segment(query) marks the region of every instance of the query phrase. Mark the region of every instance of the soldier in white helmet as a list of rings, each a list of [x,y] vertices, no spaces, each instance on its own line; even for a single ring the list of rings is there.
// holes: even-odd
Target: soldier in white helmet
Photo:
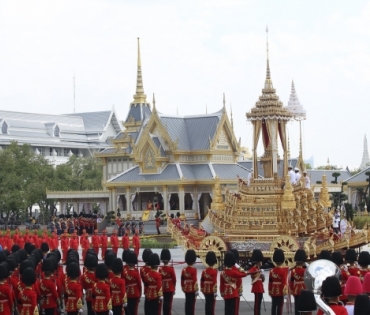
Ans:
[[[304,180],[305,186],[305,188],[310,189],[310,179],[307,174],[307,173],[306,169],[305,171],[303,171]]]
[[[299,168],[295,167],[295,184],[298,184],[300,180],[301,176]]]
[[[250,182],[252,177],[253,172],[253,168],[251,168],[251,170],[249,174],[248,175],[247,182],[248,186],[250,186]]]

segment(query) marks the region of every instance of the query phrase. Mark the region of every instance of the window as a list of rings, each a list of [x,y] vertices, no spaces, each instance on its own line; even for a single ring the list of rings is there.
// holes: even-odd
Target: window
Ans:
[[[54,131],[54,135],[55,137],[59,137],[60,135],[60,129],[57,124],[56,126],[55,124]]]
[[[8,134],[8,125],[6,121],[4,121],[2,125],[2,134]]]

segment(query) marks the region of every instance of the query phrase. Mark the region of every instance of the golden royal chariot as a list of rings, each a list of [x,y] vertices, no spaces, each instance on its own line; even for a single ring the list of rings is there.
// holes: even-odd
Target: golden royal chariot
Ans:
[[[267,58],[267,70],[265,84],[261,95],[253,108],[246,115],[253,127],[253,176],[247,182],[241,179],[238,180],[239,185],[237,193],[226,190],[223,197],[219,181],[216,177],[214,198],[207,215],[199,229],[192,226],[184,230],[168,219],[168,230],[177,241],[181,245],[186,249],[193,248],[201,260],[205,262],[206,253],[211,250],[220,258],[223,252],[235,248],[247,255],[257,248],[262,250],[265,258],[272,258],[273,252],[277,247],[284,250],[287,264],[291,264],[296,250],[300,248],[305,250],[310,260],[315,259],[322,250],[336,251],[359,247],[369,243],[370,235],[366,229],[360,230],[348,228],[346,232],[339,237],[330,230],[333,220],[333,213],[325,174],[322,180],[322,185],[319,197],[315,198],[313,188],[306,188],[303,176],[297,183],[292,185],[288,173],[288,165],[289,147],[286,130],[287,122],[293,119],[300,120],[305,114],[299,103],[293,101],[291,106],[284,107],[273,87],[270,75],[269,61]],[[265,153],[257,159],[257,148],[260,137]],[[304,166],[302,155],[302,143],[300,139],[300,155],[298,161],[302,171]],[[282,176],[278,177],[278,166],[281,162],[283,166]],[[283,153],[283,161],[278,154],[278,146],[279,142]],[[259,166],[263,171],[263,177],[259,173]]]

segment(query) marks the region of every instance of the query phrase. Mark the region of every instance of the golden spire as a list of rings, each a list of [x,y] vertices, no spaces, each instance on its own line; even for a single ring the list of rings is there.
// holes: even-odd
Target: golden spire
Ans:
[[[301,171],[304,171],[305,169],[305,164],[303,158],[302,141],[302,134],[301,121],[299,121],[300,130],[300,134],[299,151],[299,156],[298,163]]]
[[[265,89],[272,89],[273,87],[271,79],[271,76],[269,62],[269,52],[268,35],[268,27],[266,27],[266,43],[267,61],[266,76],[265,85]]]
[[[225,97],[225,93],[223,93],[223,107],[225,110],[225,102],[226,104]]]
[[[288,144],[287,157],[289,161],[290,158],[290,144],[289,133],[288,136]]]
[[[206,114],[208,114],[207,105],[206,103]]]
[[[137,38],[138,42],[138,50],[137,69],[137,76],[136,89],[136,93],[134,96],[134,102],[132,103],[146,103],[146,96],[144,93],[143,83],[142,76],[141,66],[140,47],[140,40],[141,39]]]

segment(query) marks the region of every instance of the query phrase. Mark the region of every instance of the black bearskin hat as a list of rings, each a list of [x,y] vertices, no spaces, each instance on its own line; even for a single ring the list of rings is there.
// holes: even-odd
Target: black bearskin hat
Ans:
[[[16,259],[17,259],[15,255],[13,256],[14,255],[7,257],[6,261],[5,261],[7,264],[9,271],[13,271],[18,267],[18,263]],[[19,258],[18,259],[19,261]]]
[[[10,251],[7,249],[3,249],[3,252],[7,255],[5,256],[9,256],[10,255]]]
[[[95,273],[96,278],[100,280],[103,280],[108,278],[108,269],[106,265],[102,263],[99,263],[97,267]]]
[[[28,255],[30,255],[36,248],[36,246],[32,244],[29,244],[29,245],[26,249]]]
[[[88,254],[89,255],[86,255],[84,262],[84,266],[87,268],[92,269],[97,267],[98,263],[98,257],[97,259],[96,255],[92,255]]]
[[[144,263],[148,263],[148,259],[150,255],[151,253],[152,255],[152,253],[151,249],[144,249],[143,253],[142,254],[142,259]]]
[[[116,257],[116,254],[114,252],[110,252],[105,256],[104,263],[104,264],[110,269],[112,265],[113,261]]]
[[[123,266],[122,261],[120,258],[114,258],[114,261],[113,259],[111,270],[112,268],[113,273],[117,274],[121,274],[123,270]]]
[[[36,281],[36,275],[34,269],[30,268],[27,268],[23,271],[22,276],[22,281],[26,286],[30,286],[34,284]]]
[[[353,262],[357,261],[357,254],[355,250],[356,249],[350,248],[348,249],[347,250],[345,256],[345,260],[348,262]]]
[[[6,260],[7,256],[5,252],[4,251],[0,251],[0,263]]]
[[[27,260],[22,261],[20,265],[19,271],[21,275],[22,275],[25,269],[30,268],[35,269],[35,265],[33,261],[29,259],[25,259]]]
[[[279,249],[275,249],[273,256],[273,262],[278,263],[276,264],[280,264],[284,263],[285,259],[284,251],[278,248]]]
[[[75,279],[79,277],[80,273],[79,265],[77,263],[73,262],[71,262],[71,263],[67,265],[67,276],[72,279]]]
[[[153,253],[149,256],[148,261],[148,262],[151,267],[158,266],[160,265],[160,260],[158,254],[154,253]]]
[[[341,295],[342,295],[342,291],[341,286],[339,280],[336,276],[329,276],[323,281],[322,286],[322,293],[325,298],[329,298],[338,297]]]
[[[369,314],[370,312],[370,307],[369,296],[366,294],[360,294],[362,295],[357,295],[355,300],[354,307],[354,315],[358,315]]]
[[[55,249],[51,251],[53,252],[51,253],[55,253],[58,258],[57,260],[58,262],[59,263],[61,259],[61,254],[59,250],[58,249]]]
[[[18,251],[17,254],[21,256],[20,257],[21,261],[25,260],[27,257],[27,251],[24,249],[22,249]]]
[[[305,262],[307,258],[306,253],[303,249],[298,249],[295,254],[294,259],[295,262]]]
[[[237,249],[231,249],[230,251],[234,254],[236,261],[240,260],[239,259],[239,253]]]
[[[360,253],[358,257],[358,264],[361,266],[367,267],[370,263],[370,256],[369,252],[365,251],[364,251],[360,252]]]
[[[299,312],[312,312],[316,310],[317,308],[317,306],[313,291],[309,290],[301,290],[299,297],[298,302],[297,308]]]
[[[212,251],[208,251],[206,255],[206,256],[205,260],[207,265],[210,266],[215,266],[213,265],[217,264],[217,258],[214,252]]]
[[[124,251],[123,249],[122,256],[122,261],[125,262],[126,262],[126,258],[128,253],[132,251],[129,249],[125,249]]]
[[[342,265],[343,263],[343,257],[341,252],[337,251],[336,251],[332,253],[331,257],[331,261],[338,266]]]
[[[169,250],[170,249],[162,249],[160,256],[160,260],[164,261],[168,261],[171,260],[171,254]]]
[[[49,252],[46,257],[46,258],[51,259],[51,260],[53,264],[54,271],[58,269],[58,258],[56,254],[52,252]]]
[[[264,258],[263,255],[262,251],[259,249],[254,249],[252,253],[251,260],[253,262],[262,262]]]
[[[14,253],[20,250],[20,246],[16,244],[14,244],[11,249],[11,252]]]
[[[9,269],[6,263],[0,263],[0,279],[7,279],[9,276]]]
[[[51,258],[47,258],[43,260],[42,265],[42,271],[45,272],[54,272],[55,268],[54,270],[55,264],[54,265],[53,260]]]
[[[49,250],[49,245],[46,243],[44,242],[42,243],[40,248],[43,253],[45,253],[49,252],[50,248]]]
[[[188,249],[185,255],[185,260],[188,265],[191,265],[195,263],[196,259],[196,254],[194,250],[192,249]]]
[[[322,259],[331,260],[331,254],[329,250],[322,250],[319,255],[318,258],[318,259]]]
[[[224,265],[227,267],[231,267],[235,265],[236,261],[235,255],[231,252],[229,251],[225,254],[224,259]]]
[[[131,251],[129,251],[126,255],[126,263],[130,265],[134,265],[138,263],[137,257],[135,253]]]

